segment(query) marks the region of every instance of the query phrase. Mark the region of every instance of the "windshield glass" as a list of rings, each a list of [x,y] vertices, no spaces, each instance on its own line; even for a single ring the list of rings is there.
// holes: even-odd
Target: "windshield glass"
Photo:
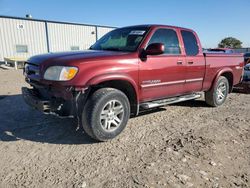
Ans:
[[[113,30],[105,35],[100,39],[93,45],[92,45],[90,49],[97,50],[101,50],[120,51],[127,51],[131,52],[136,51],[136,50],[142,41],[146,34],[149,28],[147,27],[142,27],[136,26],[138,27],[130,27]]]

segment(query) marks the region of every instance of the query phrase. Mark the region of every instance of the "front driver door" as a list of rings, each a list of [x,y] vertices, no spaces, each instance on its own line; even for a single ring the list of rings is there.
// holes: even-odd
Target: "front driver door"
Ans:
[[[155,29],[154,33],[148,43],[148,45],[154,43],[163,43],[165,47],[165,52],[161,55],[148,55],[146,61],[140,61],[139,66],[139,81],[141,88],[141,102],[147,101],[169,97],[183,94],[184,90],[185,79],[186,65],[185,57],[182,53],[180,48],[178,36],[176,30],[168,28],[158,28],[160,29]]]

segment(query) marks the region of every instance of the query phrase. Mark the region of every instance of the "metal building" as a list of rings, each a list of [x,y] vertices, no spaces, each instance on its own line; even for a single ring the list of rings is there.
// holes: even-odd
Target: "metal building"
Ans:
[[[108,32],[114,29],[114,27],[84,24],[76,23],[62,22],[24,18],[5,16],[0,16],[0,61],[4,61],[4,57],[16,57],[27,58],[34,55],[43,53],[52,52],[75,50],[82,50],[87,49],[98,39]]]

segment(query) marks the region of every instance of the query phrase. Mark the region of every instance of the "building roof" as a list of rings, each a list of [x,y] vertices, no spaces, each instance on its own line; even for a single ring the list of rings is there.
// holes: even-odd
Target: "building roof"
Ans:
[[[0,18],[12,19],[16,19],[23,20],[32,21],[45,22],[52,23],[67,24],[77,25],[88,26],[95,26],[102,27],[113,28],[117,28],[115,27],[110,26],[102,25],[86,24],[73,22],[55,21],[43,19],[36,19],[32,18],[20,17],[10,16],[0,15]]]

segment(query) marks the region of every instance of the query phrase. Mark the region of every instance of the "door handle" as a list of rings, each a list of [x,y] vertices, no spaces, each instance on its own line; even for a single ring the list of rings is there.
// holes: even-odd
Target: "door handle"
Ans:
[[[181,65],[182,63],[182,61],[177,61],[177,65]]]
[[[195,62],[191,61],[187,63],[190,64],[190,65],[194,63]]]

